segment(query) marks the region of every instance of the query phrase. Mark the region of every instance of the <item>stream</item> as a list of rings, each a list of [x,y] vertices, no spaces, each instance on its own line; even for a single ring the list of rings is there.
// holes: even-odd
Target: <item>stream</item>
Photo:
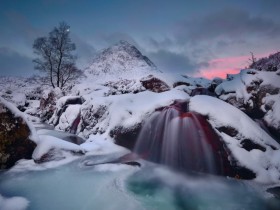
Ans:
[[[126,152],[120,151],[106,154],[79,156],[68,163],[57,167],[52,168],[36,167],[32,168],[32,164],[30,160],[20,164],[20,170],[16,170],[2,171],[0,175],[0,194],[6,198],[11,198],[17,196],[25,198],[28,202],[27,210],[86,210],[90,209],[107,210],[116,210],[123,209],[136,210],[140,209],[181,210],[237,210],[241,209],[246,210],[256,210],[277,209],[279,201],[268,197],[263,193],[263,189],[251,181],[243,181],[225,177],[189,172],[191,173],[180,173],[160,165],[143,160],[139,160],[139,165],[130,165],[116,162],[117,159],[126,154]],[[77,140],[73,136],[69,138],[69,134],[52,130],[42,126],[37,132],[50,135],[72,142]],[[0,207],[1,210],[12,210],[10,209],[4,209]],[[22,208],[14,208],[18,210]]]

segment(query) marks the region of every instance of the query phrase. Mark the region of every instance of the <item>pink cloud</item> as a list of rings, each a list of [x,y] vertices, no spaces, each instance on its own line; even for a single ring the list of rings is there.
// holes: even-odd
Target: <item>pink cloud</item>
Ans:
[[[241,56],[229,57],[214,59],[209,61],[209,66],[205,68],[200,69],[198,74],[194,75],[200,77],[205,77],[209,79],[211,79],[215,77],[226,78],[227,73],[228,74],[235,74],[239,73],[239,71],[247,66],[248,66],[249,62],[250,55],[246,55],[248,56]],[[255,56],[258,58],[264,57],[272,53],[264,53],[266,54],[261,54]]]

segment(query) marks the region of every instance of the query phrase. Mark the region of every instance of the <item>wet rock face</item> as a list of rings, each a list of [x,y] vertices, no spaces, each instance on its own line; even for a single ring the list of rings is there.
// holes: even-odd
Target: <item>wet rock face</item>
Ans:
[[[216,96],[213,90],[214,88],[209,87],[207,90],[207,88],[199,87],[194,89],[193,89],[190,95],[190,96],[201,95],[205,95],[214,96],[214,97]]]
[[[56,98],[55,93],[52,91],[47,94],[46,95],[46,96],[41,98],[40,103],[41,116],[42,120],[45,121],[49,120],[52,116],[55,110]]]
[[[33,151],[37,145],[28,138],[31,132],[25,121],[20,117],[15,116],[5,105],[0,102],[0,120],[1,118],[0,125],[0,169],[6,169],[12,167],[18,160],[23,159],[31,159]]]
[[[133,149],[137,139],[138,135],[140,132],[141,128],[141,124],[140,124],[130,128],[126,128],[118,127],[111,131],[110,134],[111,137],[114,138],[116,144],[122,146],[131,150]]]
[[[140,81],[141,83],[146,89],[151,91],[154,92],[158,93],[170,90],[170,88],[166,83],[159,79],[151,75],[147,76],[149,77],[144,78]]]

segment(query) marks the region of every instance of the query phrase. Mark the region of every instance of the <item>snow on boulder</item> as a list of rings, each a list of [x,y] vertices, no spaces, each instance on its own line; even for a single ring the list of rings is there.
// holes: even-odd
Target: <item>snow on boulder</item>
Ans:
[[[7,92],[3,95],[2,96],[2,97],[15,105],[16,105],[16,106],[19,110],[23,111],[26,109],[24,108],[27,103],[26,95],[24,93],[14,92],[10,91],[12,92]]]
[[[79,105],[70,105],[66,107],[66,109],[61,115],[59,119],[59,121],[56,127],[56,129],[61,130],[72,133],[75,133],[79,124],[80,120],[80,111],[81,105],[77,104]]]
[[[280,94],[276,95],[267,95],[263,100],[264,105],[263,106],[262,108],[266,111],[266,113],[264,117],[264,120],[270,131],[279,141],[278,141],[280,144]]]
[[[63,96],[56,101],[56,105],[52,116],[49,120],[49,123],[52,124],[56,126],[61,123],[60,127],[62,127],[59,129],[66,131],[70,131],[70,128],[73,122],[79,115],[79,111],[80,109],[78,108],[76,108],[84,102],[84,99],[82,97],[78,96]],[[60,118],[63,114],[63,118],[61,121]],[[69,109],[68,109],[69,105],[73,107]],[[67,110],[68,108],[67,113],[63,113]],[[72,106],[73,105],[78,105],[76,106]],[[70,115],[74,114],[73,115],[73,116]]]
[[[146,91],[135,94],[112,95],[105,97],[92,97],[92,99],[88,99],[81,107],[81,124],[76,132],[87,138],[90,134],[105,133],[110,134],[110,132],[116,129],[128,129],[135,126],[139,124],[157,108],[171,104],[174,100],[179,99],[185,100],[190,97],[188,94],[180,90],[172,89],[172,90],[160,93],[155,93],[150,91]]]
[[[244,167],[252,171],[256,174],[256,180],[262,182],[279,182],[280,176],[280,164],[279,160],[280,156],[280,145],[263,130],[251,119],[244,113],[233,106],[221,100],[212,97],[199,95],[201,96],[195,96],[190,99],[189,106],[189,110],[199,113],[207,117],[209,122],[221,137],[230,151],[237,165]]]
[[[84,149],[78,145],[71,143],[53,136],[47,135],[41,135],[40,134],[38,142],[37,140],[37,146],[33,153],[32,157],[36,163],[42,163],[44,162],[63,159],[67,157],[69,152],[81,154],[84,154]]]
[[[139,80],[133,79],[121,79],[117,81],[109,81],[104,84],[105,87],[109,87],[110,88],[109,91],[104,94],[104,95],[108,96],[109,95],[117,95],[129,93],[136,93],[144,91],[145,89],[142,85]]]
[[[222,82],[215,90],[216,94],[219,95],[219,98],[235,106],[243,111],[253,118],[262,118],[265,113],[261,107],[263,104],[263,99],[267,94],[274,95],[279,94],[280,86],[280,76],[275,73],[277,72],[269,72],[259,71],[252,69],[241,70],[240,74],[233,75],[229,75],[227,81]]]
[[[152,75],[148,75],[150,76],[141,79],[140,81],[142,84],[146,89],[151,91],[154,92],[158,93],[170,90],[170,88],[166,83]]]
[[[8,168],[14,165],[18,160],[23,159],[30,159],[33,151],[36,145],[34,141],[36,142],[38,138],[36,134],[35,128],[28,122],[23,112],[21,112],[12,104],[0,97],[0,119],[1,117],[0,126],[0,168],[3,169]]]
[[[48,89],[44,91],[43,92],[42,97],[40,101],[40,106],[41,114],[40,116],[43,121],[45,121],[49,120],[52,116],[55,110],[56,103],[57,99],[63,96],[63,95],[62,91],[58,88],[54,88],[56,89]]]

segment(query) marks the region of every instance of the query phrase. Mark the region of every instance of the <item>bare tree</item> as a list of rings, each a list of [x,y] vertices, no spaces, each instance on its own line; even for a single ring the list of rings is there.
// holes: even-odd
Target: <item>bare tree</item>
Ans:
[[[253,52],[250,52],[251,56],[251,58],[249,58],[249,66],[250,68],[254,68],[257,60],[257,58],[255,57]]]
[[[77,68],[75,64],[76,58],[72,53],[76,48],[75,45],[71,40],[69,35],[70,31],[70,26],[64,22],[62,22],[50,32],[48,37],[40,37],[35,40],[33,46],[34,52],[38,57],[32,61],[35,63],[35,69],[39,70],[46,73],[50,84],[53,88],[57,87],[62,88],[70,81],[75,79],[82,73]]]

